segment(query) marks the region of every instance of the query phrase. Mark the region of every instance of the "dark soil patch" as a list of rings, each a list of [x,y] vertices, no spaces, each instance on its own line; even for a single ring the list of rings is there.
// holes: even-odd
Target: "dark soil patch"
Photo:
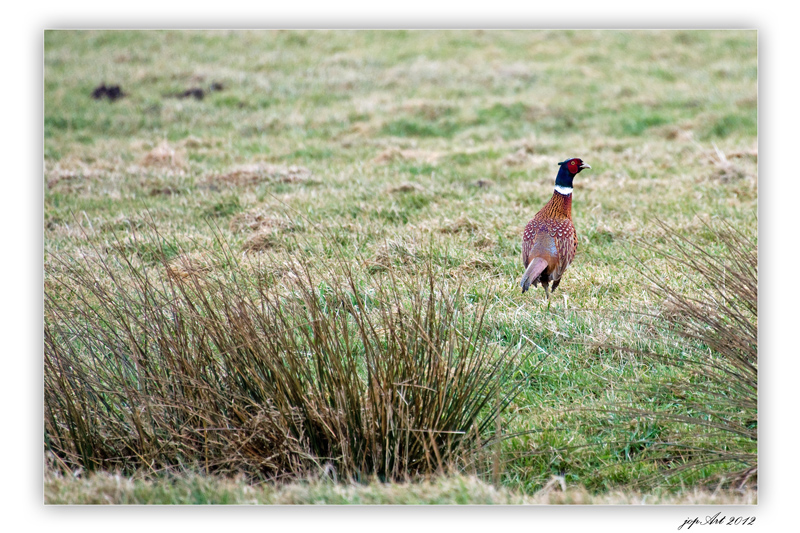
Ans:
[[[99,100],[99,99],[106,98],[113,102],[125,96],[125,93],[121,89],[119,85],[114,85],[108,86],[104,83],[94,89],[92,93],[92,98]]]

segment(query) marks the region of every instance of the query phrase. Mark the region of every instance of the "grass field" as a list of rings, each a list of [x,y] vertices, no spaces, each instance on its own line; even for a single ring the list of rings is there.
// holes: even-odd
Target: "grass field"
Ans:
[[[736,373],[709,378],[690,363],[668,364],[661,358],[722,358],[714,342],[675,335],[680,313],[646,275],[694,298],[716,284],[666,255],[680,253],[667,230],[699,247],[691,255],[702,262],[731,250],[755,254],[757,231],[757,55],[755,31],[218,31],[47,31],[44,45],[45,387],[45,448],[51,470],[113,470],[157,480],[166,473],[230,476],[240,467],[249,480],[316,478],[329,467],[350,480],[435,478],[445,473],[462,475],[476,502],[485,503],[489,483],[501,490],[500,503],[528,503],[556,478],[594,503],[621,493],[693,491],[704,485],[727,487],[740,471],[755,468],[755,403],[741,404]],[[542,291],[519,291],[521,228],[551,196],[557,161],[580,156],[592,167],[576,177],[572,216],[580,239],[577,255],[548,307]],[[386,398],[370,395],[373,363],[381,370],[380,391],[408,406],[392,376],[404,376],[403,387],[430,388],[457,437],[415,441],[420,451],[393,452],[376,440],[351,463],[347,459],[360,439],[342,436]],[[274,425],[296,448],[273,450],[274,438],[239,464],[223,457],[239,440],[222,440],[209,463],[212,411],[222,413],[227,428],[260,438]],[[281,375],[300,392],[284,402],[251,371],[264,362],[253,354],[276,338],[266,381]],[[325,434],[333,444],[316,447],[313,430],[292,418],[301,404],[324,420],[352,420]],[[206,341],[203,331],[235,332],[240,316],[269,327],[247,340]],[[219,368],[219,386],[212,397],[181,392],[172,380],[179,372],[206,387]],[[287,335],[276,324],[302,325],[306,312],[331,330]],[[424,338],[426,361],[405,353],[401,339]],[[382,439],[424,430],[411,424],[398,431],[390,408]],[[120,86],[124,96],[114,101],[90,96],[101,83]],[[170,412],[177,397],[207,402],[189,415]],[[50,502],[67,503],[55,476],[49,473],[45,492]],[[439,424],[426,400],[423,396],[413,417]],[[449,351],[458,354],[429,375],[430,358]],[[718,233],[722,223],[743,234],[734,247]],[[354,298],[352,320],[333,310],[341,299]],[[337,387],[364,413],[342,413]],[[257,502],[274,503],[281,488],[261,488]],[[340,331],[362,332],[358,341],[332,339]],[[136,370],[111,371],[121,359],[135,361]],[[269,428],[248,423],[255,412],[271,420]],[[323,501],[356,502],[325,489]],[[191,311],[195,299],[211,294],[209,306]],[[143,376],[159,376],[157,399]],[[284,453],[268,466],[252,457]],[[486,362],[507,357],[500,370],[487,370]],[[294,349],[303,356],[292,364],[281,359]],[[181,316],[212,321],[192,327]],[[752,491],[755,475],[736,485]],[[302,360],[327,364],[304,371]],[[328,370],[339,382],[323,387]],[[159,370],[141,374],[145,360]],[[221,483],[191,476],[191,483]],[[275,301],[269,313],[259,302]]]
[[[446,476],[415,483],[398,483],[338,484],[318,480],[279,485],[268,484],[252,485],[243,480],[194,475],[185,475],[175,479],[158,478],[154,480],[128,478],[118,475],[101,473],[85,478],[76,478],[51,475],[45,479],[44,489],[46,502],[55,504],[216,505],[251,505],[274,504],[282,505],[315,504],[342,505],[580,505],[752,505],[757,503],[756,491],[752,489],[737,491],[710,491],[690,488],[677,494],[658,490],[645,493],[627,490],[616,490],[593,495],[579,486],[562,491],[559,483],[550,483],[532,495],[522,494],[502,487],[498,489],[473,477],[461,476]]]

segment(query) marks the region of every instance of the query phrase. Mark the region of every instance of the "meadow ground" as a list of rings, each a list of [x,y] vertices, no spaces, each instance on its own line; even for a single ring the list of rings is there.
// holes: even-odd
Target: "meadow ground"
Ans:
[[[594,504],[619,494],[658,489],[660,502],[709,483],[723,487],[733,461],[755,457],[755,411],[699,413],[695,406],[711,400],[685,387],[679,396],[663,383],[696,383],[706,376],[639,356],[636,350],[668,355],[698,353],[714,358],[714,346],[677,340],[670,326],[671,304],[652,290],[646,272],[679,291],[702,290],[690,268],[664,256],[677,250],[658,220],[711,256],[727,248],[714,230],[720,220],[742,234],[755,250],[757,231],[757,60],[755,31],[47,31],[44,40],[44,224],[46,362],[59,347],[77,362],[94,358],[86,332],[144,326],[133,317],[114,319],[114,306],[70,290],[94,277],[115,280],[106,296],[120,290],[118,311],[125,316],[128,281],[138,271],[175,280],[231,272],[271,291],[300,290],[293,260],[330,273],[307,282],[323,301],[341,275],[355,284],[394,276],[412,289],[436,278],[444,311],[467,317],[468,337],[513,358],[503,387],[513,382],[516,394],[492,408],[497,420],[481,425],[487,405],[474,413],[479,428],[466,456],[460,448],[434,469],[472,477],[443,478],[426,483],[456,484],[477,502],[530,503],[556,480]],[[181,452],[168,467],[130,401],[101,399],[54,377],[67,366],[45,366],[46,496],[51,503],[67,503],[59,470],[113,466],[155,479],[169,469],[204,470],[210,460]],[[580,239],[578,253],[548,307],[541,291],[519,292],[521,228],[551,196],[558,161],[579,156],[593,167],[576,177],[572,216]],[[124,419],[134,437],[122,445],[123,433],[102,435],[104,423],[80,418],[95,435],[69,453],[51,453],[50,443],[80,442],[81,423],[60,418],[71,408],[52,399],[68,390],[69,397],[93,396],[111,422]],[[246,496],[243,482],[229,501],[404,502],[369,488],[316,486],[313,498],[294,497],[291,488],[256,488],[257,496]],[[718,431],[714,417],[741,417],[749,432]],[[747,475],[731,497],[754,501],[754,476]],[[121,98],[91,98],[101,83],[121,86]],[[399,309],[416,301],[389,283]],[[203,344],[202,335],[171,340],[170,346]],[[288,459],[270,471],[290,471],[306,459]],[[740,459],[706,462],[701,453],[710,451]],[[213,478],[190,477],[187,484],[235,483]],[[103,501],[104,496],[86,496],[72,486],[76,501]],[[158,497],[119,496],[114,501],[156,501]],[[439,456],[421,441],[428,466]],[[127,457],[122,463],[107,455],[113,448]],[[733,389],[715,392],[715,398],[737,395]],[[108,336],[110,355],[121,337]],[[134,487],[117,479],[115,492]],[[308,348],[326,359],[329,349]],[[67,387],[48,397],[52,384]],[[387,342],[378,330],[376,347]],[[157,339],[148,349],[162,353]],[[301,477],[316,474],[303,465]]]

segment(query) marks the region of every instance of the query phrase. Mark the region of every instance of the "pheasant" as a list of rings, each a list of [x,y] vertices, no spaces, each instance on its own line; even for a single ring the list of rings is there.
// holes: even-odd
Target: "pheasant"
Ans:
[[[523,294],[532,285],[542,284],[548,301],[550,297],[549,283],[553,281],[552,290],[557,288],[564,272],[572,261],[577,250],[577,236],[571,218],[573,178],[582,170],[591,167],[578,158],[572,158],[559,163],[560,167],[555,182],[555,188],[552,198],[534,217],[526,226],[523,235],[522,259],[525,270],[521,280],[521,285]]]

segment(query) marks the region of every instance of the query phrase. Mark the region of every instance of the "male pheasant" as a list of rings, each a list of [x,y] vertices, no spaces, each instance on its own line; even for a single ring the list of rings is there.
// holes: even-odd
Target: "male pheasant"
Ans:
[[[556,177],[555,188],[552,198],[534,217],[527,225],[523,234],[522,258],[525,271],[521,280],[522,293],[541,282],[548,300],[550,296],[549,283],[553,281],[552,290],[557,288],[564,272],[572,261],[577,250],[577,235],[571,219],[571,212],[573,179],[581,170],[591,167],[578,158],[572,158],[559,163],[560,168]]]

